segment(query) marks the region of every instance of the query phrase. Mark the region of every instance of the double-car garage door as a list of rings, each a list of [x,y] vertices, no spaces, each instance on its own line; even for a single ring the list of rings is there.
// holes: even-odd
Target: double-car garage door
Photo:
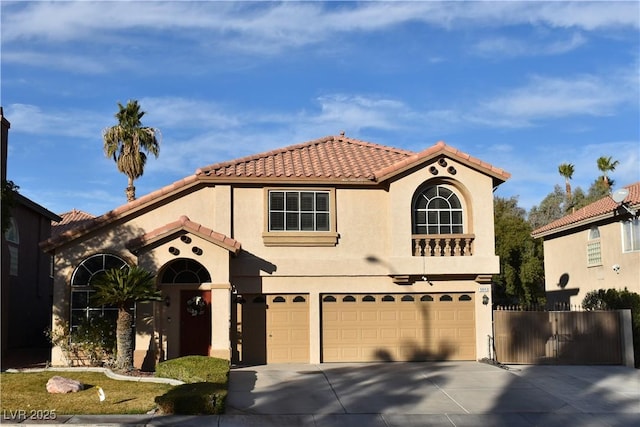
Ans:
[[[442,294],[433,294],[334,294],[322,296],[322,361],[327,362],[339,362],[356,361],[363,362],[387,360],[392,361],[435,360],[475,360],[475,312],[473,294],[454,293]]]
[[[412,294],[322,294],[321,299],[321,362],[409,361],[414,360],[475,360],[475,305],[472,293],[441,293]],[[242,304],[241,327],[243,361],[256,363],[309,363],[309,294],[273,294],[269,295],[247,295]]]

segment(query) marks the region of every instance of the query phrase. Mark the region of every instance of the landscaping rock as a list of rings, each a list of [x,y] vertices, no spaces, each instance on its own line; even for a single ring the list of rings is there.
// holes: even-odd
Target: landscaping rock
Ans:
[[[83,389],[83,384],[79,381],[59,376],[54,376],[47,381],[46,388],[49,393],[62,393],[77,392]]]

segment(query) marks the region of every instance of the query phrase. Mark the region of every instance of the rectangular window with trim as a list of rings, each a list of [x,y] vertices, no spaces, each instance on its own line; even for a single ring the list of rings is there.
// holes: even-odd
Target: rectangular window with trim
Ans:
[[[267,193],[266,231],[263,235],[264,241],[267,246],[331,246],[337,243],[337,234],[335,230],[335,194],[334,190],[305,189],[301,190],[293,189],[269,189]]]
[[[622,222],[622,246],[623,252],[627,252],[640,251],[640,218],[634,218]]]

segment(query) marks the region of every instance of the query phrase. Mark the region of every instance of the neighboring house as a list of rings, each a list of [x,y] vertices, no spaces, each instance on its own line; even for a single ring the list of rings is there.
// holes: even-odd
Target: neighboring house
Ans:
[[[500,270],[494,242],[493,190],[511,175],[440,142],[418,153],[355,140],[341,134],[198,169],[195,174],[117,208],[83,225],[42,243],[44,250],[55,255],[54,322],[70,321],[71,327],[92,316],[116,316],[109,308],[90,305],[91,279],[102,270],[136,264],[155,273],[163,302],[137,304],[135,366],[151,366],[157,361],[196,353],[231,359],[234,363],[323,362],[391,360],[474,360],[489,356],[487,337],[492,334],[491,276]],[[59,347],[52,349],[52,363],[64,363]]]
[[[534,238],[543,238],[544,252],[545,280],[548,303],[552,308],[564,305],[580,306],[586,294],[590,291],[600,289],[622,289],[627,288],[631,291],[640,293],[640,201],[640,181],[626,187],[629,195],[620,203],[616,203],[611,197],[607,196],[568,215],[535,230],[532,234]]]
[[[60,217],[22,195],[15,192],[9,227],[2,237],[1,301],[2,343],[2,358],[15,351],[31,348],[50,347],[44,331],[51,326],[53,285],[51,256],[40,248],[39,243],[51,237],[51,221],[59,221]],[[6,157],[10,124],[3,115],[0,107],[2,127],[2,179],[6,180]]]
[[[73,209],[60,215],[61,220],[56,222],[52,222],[51,237],[55,238],[61,234],[71,229],[83,226],[95,219],[95,215],[75,209]]]

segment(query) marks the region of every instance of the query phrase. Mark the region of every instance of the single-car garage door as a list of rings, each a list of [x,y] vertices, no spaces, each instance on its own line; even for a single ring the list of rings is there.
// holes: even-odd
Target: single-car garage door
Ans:
[[[475,307],[473,293],[431,293],[427,294],[322,294],[322,362],[363,362],[387,360],[392,361],[437,360],[475,360]]]
[[[309,363],[309,311],[308,294],[281,294],[259,295],[244,295],[241,305],[242,309],[238,322],[241,335],[240,342],[241,363]]]

